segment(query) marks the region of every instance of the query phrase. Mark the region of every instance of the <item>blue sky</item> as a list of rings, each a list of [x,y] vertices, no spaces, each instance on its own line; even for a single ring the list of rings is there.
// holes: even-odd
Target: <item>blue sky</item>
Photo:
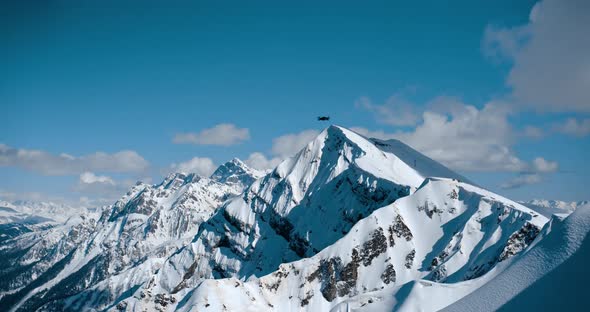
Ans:
[[[569,200],[588,199],[584,179],[589,173],[590,140],[589,45],[587,36],[589,5],[547,0],[537,5],[535,1],[455,1],[449,5],[440,1],[394,2],[302,2],[287,4],[274,1],[252,3],[181,1],[166,4],[156,1],[47,1],[36,6],[4,3],[0,15],[3,47],[0,51],[0,145],[0,198],[17,198],[109,202],[137,179],[156,182],[168,171],[188,168],[203,173],[236,156],[257,167],[268,167],[287,156],[326,125],[316,122],[316,115],[329,114],[335,123],[370,135],[399,139],[495,191],[515,199],[543,198]],[[224,145],[211,145],[211,140],[222,140]],[[559,42],[558,48],[547,42]]]

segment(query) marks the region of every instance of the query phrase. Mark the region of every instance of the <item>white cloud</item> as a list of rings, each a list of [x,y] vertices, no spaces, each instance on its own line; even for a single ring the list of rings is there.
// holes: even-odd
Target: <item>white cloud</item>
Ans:
[[[244,163],[253,168],[260,170],[267,170],[275,167],[285,159],[292,156],[301,150],[307,144],[320,134],[318,130],[309,129],[296,133],[283,135],[273,139],[271,151],[271,158],[260,152],[255,152],[251,153]],[[196,157],[188,161],[178,164],[174,164],[170,167],[175,171],[195,172],[201,175],[208,176],[217,168],[211,159]]]
[[[558,164],[539,157],[535,159],[530,163],[519,158],[512,149],[516,135],[508,120],[510,112],[504,103],[489,103],[482,109],[461,103],[451,98],[446,105],[443,98],[437,98],[437,105],[431,105],[432,110],[423,113],[423,122],[411,131],[400,131],[389,133],[381,130],[373,131],[358,127],[351,129],[367,137],[374,137],[382,139],[398,139],[411,146],[417,150],[455,170],[464,171],[495,171],[525,173],[543,173],[552,172],[557,169]]]
[[[257,152],[250,154],[250,155],[244,162],[249,166],[255,169],[262,170],[270,169],[276,167],[283,159],[276,157],[269,159],[263,154],[259,152]]]
[[[298,152],[317,136],[319,135],[319,131],[310,129],[309,130],[305,130],[298,133],[284,135],[273,139],[272,154],[280,158],[286,158],[292,156]]]
[[[234,145],[250,139],[249,129],[245,128],[239,128],[232,124],[223,123],[225,124],[219,124],[211,128],[203,130],[197,133],[182,133],[176,134],[172,143],[179,144],[215,145],[226,146]]]
[[[45,175],[72,175],[79,174],[86,171],[123,172],[140,172],[148,168],[149,163],[142,157],[134,151],[126,150],[111,154],[101,152],[77,157],[66,154],[55,155],[48,152],[39,150],[17,149],[0,143],[0,166],[9,166],[22,168],[27,170]]]
[[[483,46],[486,53],[508,57],[513,65],[506,82],[512,89],[512,94],[517,101],[527,106],[545,111],[567,111],[590,112],[590,37],[587,32],[590,27],[590,2],[583,0],[571,1],[545,0],[536,4],[532,9],[529,24],[512,28],[504,28],[488,26],[484,35]]]
[[[553,161],[548,161],[543,158],[539,157],[538,157],[533,160],[531,168],[533,173],[548,173],[557,171],[558,167],[558,163]]]
[[[398,126],[413,126],[419,122],[419,115],[414,108],[413,104],[403,98],[399,93],[388,98],[385,103],[381,105],[373,104],[370,98],[364,97],[359,98],[355,103],[355,107],[364,109],[373,113],[377,121],[383,124]]]
[[[538,157],[530,162],[520,159],[511,148],[515,141],[515,131],[511,126],[508,119],[510,112],[504,103],[489,103],[482,109],[460,103],[453,99],[447,104],[443,103],[443,98],[439,98],[436,105],[431,105],[431,110],[423,113],[423,122],[411,131],[400,131],[389,133],[380,130],[376,131],[371,131],[364,128],[351,128],[355,131],[367,137],[373,137],[383,139],[398,139],[419,151],[455,170],[464,171],[480,171],[515,172],[517,176],[501,185],[502,188],[516,188],[541,182],[543,174],[554,172],[558,169],[558,163]],[[524,133],[529,136],[535,136],[542,135],[534,128],[525,128]]]
[[[482,42],[482,48],[484,55],[494,60],[499,61],[505,58],[512,58],[530,38],[530,30],[527,26],[522,26],[510,28],[505,28],[494,25],[487,25]]]
[[[582,119],[579,120],[574,118],[569,118],[560,124],[556,124],[554,127],[555,130],[564,134],[581,137],[586,136],[590,134],[590,118]]]
[[[303,148],[316,137],[319,135],[319,131],[311,129],[307,129],[297,133],[284,135],[273,139],[273,142],[271,150],[272,157],[268,157],[260,152],[255,152],[249,155],[248,159],[244,161],[247,165],[259,170],[264,170],[274,168],[285,159],[294,155]]]
[[[526,163],[518,158],[510,148],[514,139],[513,130],[507,119],[508,113],[502,105],[490,103],[481,109],[467,105],[456,107],[446,114],[427,111],[423,114],[423,123],[417,126],[413,131],[401,132],[395,136],[420,151],[454,169],[466,171],[520,171],[526,168]]]
[[[209,158],[195,157],[187,161],[176,164],[172,164],[171,169],[178,172],[191,173],[196,173],[202,176],[206,176],[207,177],[211,175],[215,170],[217,168],[213,161]]]
[[[540,174],[534,173],[532,174],[525,174],[519,175],[501,185],[501,188],[508,189],[512,189],[522,187],[522,186],[536,184],[542,182],[542,178]]]
[[[116,181],[111,177],[103,175],[97,175],[92,172],[85,172],[80,175],[77,184],[73,186],[73,191],[82,194],[81,198],[86,204],[91,202],[95,204],[106,204],[111,203],[120,198],[135,182],[134,180],[127,179]]]
[[[113,179],[107,176],[98,176],[91,172],[85,172],[80,175],[80,183],[88,184],[97,183],[104,183],[114,185],[115,183]]]

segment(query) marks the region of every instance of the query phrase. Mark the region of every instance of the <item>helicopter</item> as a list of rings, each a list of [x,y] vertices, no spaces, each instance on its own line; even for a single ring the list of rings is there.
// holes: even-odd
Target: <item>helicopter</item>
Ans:
[[[329,121],[330,119],[330,117],[328,116],[321,116],[317,117],[317,120],[320,121]]]

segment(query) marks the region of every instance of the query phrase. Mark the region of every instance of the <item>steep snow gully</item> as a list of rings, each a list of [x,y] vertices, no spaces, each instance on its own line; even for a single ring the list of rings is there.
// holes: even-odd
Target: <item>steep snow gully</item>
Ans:
[[[561,300],[581,293],[579,285],[588,280],[586,235],[590,229],[590,206],[584,202],[559,210],[560,214],[552,216],[549,208],[532,209],[486,190],[399,141],[369,139],[340,126],[330,126],[295,155],[268,172],[259,172],[236,158],[221,166],[208,178],[189,173],[173,173],[156,186],[139,183],[114,204],[99,211],[42,226],[29,226],[4,234],[0,251],[0,308],[9,311],[422,311],[458,311],[513,310],[517,307],[576,307],[574,301]],[[15,223],[25,219],[11,207],[2,210],[3,221]],[[530,207],[540,207],[546,202],[536,201]],[[541,294],[542,300],[532,299]]]

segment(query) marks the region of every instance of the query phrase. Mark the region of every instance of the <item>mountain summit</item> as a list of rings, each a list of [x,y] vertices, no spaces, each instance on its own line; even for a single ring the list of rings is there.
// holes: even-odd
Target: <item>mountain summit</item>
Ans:
[[[82,218],[63,225],[24,234],[7,240],[0,250],[3,267],[0,271],[0,306],[17,311],[78,311],[82,310],[133,311],[241,311],[247,306],[253,311],[288,310],[343,311],[351,309],[384,311],[397,310],[438,310],[456,301],[488,282],[535,247],[549,232],[548,218],[522,205],[474,185],[467,179],[398,141],[369,139],[343,127],[330,126],[293,156],[266,173],[253,170],[236,158],[222,165],[208,178],[192,174],[172,173],[157,185],[138,184],[97,218]]]
[[[240,191],[242,190],[251,184],[257,179],[263,176],[264,172],[251,168],[237,158],[233,158],[233,159],[217,168],[210,177],[211,179],[220,183],[229,184],[236,186]]]

